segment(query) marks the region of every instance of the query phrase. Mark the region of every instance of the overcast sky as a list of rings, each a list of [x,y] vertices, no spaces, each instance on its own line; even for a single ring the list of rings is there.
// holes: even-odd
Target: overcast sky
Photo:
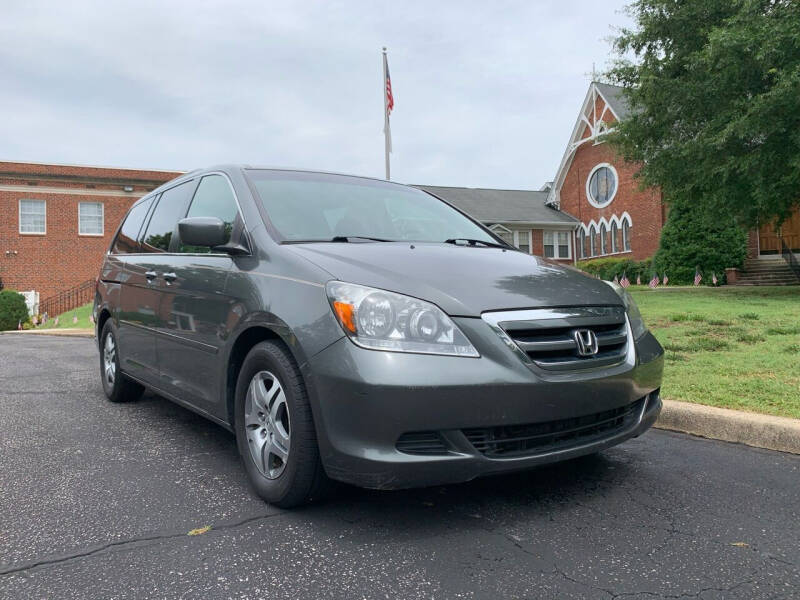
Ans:
[[[601,71],[611,56],[608,40],[616,27],[630,24],[622,11],[625,1],[408,1],[291,2],[65,1],[4,0],[0,28],[0,159],[182,170],[229,162],[313,168],[382,177],[384,168],[381,46],[387,45],[394,93],[392,177],[400,182],[440,185],[534,189],[553,177],[588,85],[593,61]]]

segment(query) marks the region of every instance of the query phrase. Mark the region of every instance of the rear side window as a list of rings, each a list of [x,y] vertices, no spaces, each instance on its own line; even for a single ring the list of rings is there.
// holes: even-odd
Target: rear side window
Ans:
[[[202,178],[196,191],[188,212],[187,217],[217,217],[225,224],[227,235],[226,244],[230,241],[231,233],[237,220],[238,206],[228,181],[222,175],[209,175]],[[212,248],[206,247],[191,246],[180,244],[180,252],[189,253],[210,253]]]
[[[112,252],[116,254],[139,253],[138,238],[142,225],[154,198],[150,197],[131,208],[124,221],[114,242]]]
[[[190,195],[196,183],[195,181],[189,181],[171,188],[162,193],[151,217],[142,243],[142,252],[170,252],[171,242],[177,228],[177,222],[185,216]]]

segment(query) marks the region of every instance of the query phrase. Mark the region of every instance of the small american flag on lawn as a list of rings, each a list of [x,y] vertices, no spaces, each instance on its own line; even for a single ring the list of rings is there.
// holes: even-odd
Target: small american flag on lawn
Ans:
[[[693,285],[695,286],[699,286],[699,285],[702,280],[702,276],[700,273],[699,268],[696,268],[696,272]]]
[[[624,272],[622,278],[619,283],[621,287],[626,288],[630,285],[630,282],[627,276]]]
[[[667,274],[664,272],[662,280],[662,285],[667,286],[669,280]]]
[[[715,287],[718,283],[718,280],[715,274],[715,273],[712,272],[712,283]]]
[[[78,318],[76,314],[74,314],[72,320],[73,324],[77,324],[78,322]]]
[[[16,329],[21,330],[22,330],[22,326],[21,321],[18,321],[18,328]],[[12,322],[13,324],[13,321]]]
[[[640,274],[637,274],[636,285],[642,285],[641,281],[641,277]]]
[[[57,316],[54,321],[54,326],[57,327],[58,327],[59,323],[59,317]]]
[[[660,282],[659,277],[655,273],[648,284],[650,288],[654,289],[658,286]]]
[[[93,324],[95,323],[93,315],[90,314],[89,318],[89,322]]]

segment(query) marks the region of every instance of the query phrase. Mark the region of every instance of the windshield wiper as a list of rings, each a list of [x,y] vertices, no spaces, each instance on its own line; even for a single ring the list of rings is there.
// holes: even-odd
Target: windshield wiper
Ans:
[[[335,242],[341,242],[348,243],[351,239],[362,240],[366,240],[380,242],[387,242],[394,241],[387,239],[374,237],[370,237],[357,235],[349,235],[345,236],[335,236],[328,241]]]
[[[509,248],[509,246],[502,244],[477,239],[461,238],[452,238],[444,241],[444,243],[456,245],[467,246],[474,246],[480,244],[489,247],[507,249]]]

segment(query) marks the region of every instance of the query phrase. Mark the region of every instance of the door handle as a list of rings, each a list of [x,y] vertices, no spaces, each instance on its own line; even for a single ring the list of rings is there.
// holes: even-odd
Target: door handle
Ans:
[[[145,276],[148,282],[151,282],[157,277],[157,273],[154,271],[147,271],[146,273],[145,271]]]
[[[175,281],[177,279],[177,275],[173,272],[166,272],[168,273],[163,273],[163,275],[162,276],[166,283],[168,285]]]

